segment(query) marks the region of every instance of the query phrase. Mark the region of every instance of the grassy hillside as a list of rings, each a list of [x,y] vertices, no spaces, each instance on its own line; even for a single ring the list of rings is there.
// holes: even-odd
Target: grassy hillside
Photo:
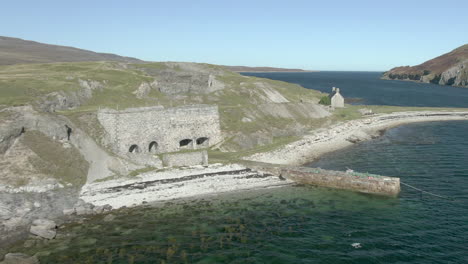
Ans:
[[[76,106],[59,110],[60,114],[66,115],[77,121],[95,122],[95,118],[84,118],[99,108],[123,109],[133,107],[161,105],[167,107],[195,104],[215,104],[219,106],[223,131],[232,136],[247,135],[258,132],[266,134],[270,137],[282,136],[278,131],[284,131],[284,135],[295,134],[317,122],[316,118],[309,117],[317,111],[312,108],[323,94],[317,91],[306,89],[294,84],[253,77],[247,77],[227,70],[222,66],[188,63],[159,63],[131,64],[115,62],[75,62],[71,63],[27,64],[0,66],[0,107],[4,107],[31,104],[37,109],[47,100],[57,93],[69,100],[82,96],[83,82],[94,82],[99,87],[93,90],[90,98],[81,98]],[[222,88],[212,92],[204,91],[208,86],[199,85],[197,92],[177,92],[173,93],[161,92],[161,88],[171,89],[172,82],[163,82],[169,76],[174,76],[174,83],[189,78],[197,80],[212,75]],[[143,85],[149,85],[154,82],[160,82],[159,87],[151,87],[144,96],[136,97],[136,91]],[[95,125],[83,123],[83,127],[92,127]],[[276,134],[272,135],[274,129]]]
[[[448,53],[442,55],[416,66],[403,66],[394,68],[389,71],[384,73],[383,78],[388,79],[407,80],[427,82],[444,85],[468,86],[468,70],[466,69],[468,66],[468,43]]]
[[[62,91],[69,92],[81,90],[78,79],[86,80],[90,79],[108,83],[109,89],[107,89],[101,94],[96,94],[95,104],[97,105],[101,103],[105,104],[119,98],[124,103],[127,90],[130,92],[129,88],[136,86],[143,81],[149,79],[130,70],[123,69],[119,69],[116,62],[80,62],[78,63],[61,63],[39,64],[24,64],[18,65],[0,66],[0,91],[1,93],[0,104],[5,105],[18,105],[31,103],[43,96],[52,92]],[[112,96],[112,91],[119,96]],[[117,100],[116,104],[120,103]],[[93,102],[88,103],[93,105]],[[101,99],[100,97],[106,97]]]
[[[141,62],[143,61],[133,58],[120,56],[113,54],[103,53],[99,53],[81,49],[70,47],[46,44],[15,38],[0,36],[0,65],[7,65],[31,63],[65,62],[90,61],[109,61],[132,62]]]
[[[90,109],[101,107],[121,108],[150,105],[170,105],[169,101],[163,94],[156,90],[152,90],[150,94],[144,99],[137,99],[133,93],[141,83],[150,82],[164,73],[151,75],[142,70],[147,69],[155,69],[170,71],[182,71],[176,67],[172,67],[163,63],[129,64],[124,67],[120,64],[115,62],[78,62],[72,63],[27,64],[0,66],[0,104],[8,106],[32,103],[40,97],[58,91],[70,92],[81,90],[78,79],[98,81],[105,86],[103,90],[95,93],[92,99],[77,110]],[[293,84],[254,77],[245,77],[236,73],[230,72],[219,66],[199,64],[208,71],[212,69],[217,70],[221,73],[219,79],[225,83],[228,89],[220,93],[215,97],[206,96],[202,98],[196,97],[202,95],[192,94],[183,99],[188,103],[217,103],[228,106],[243,104],[248,91],[254,92],[256,88],[254,82],[264,82],[279,90],[288,100],[295,101],[302,99],[314,99],[321,93],[305,89]],[[172,104],[177,103],[177,98],[171,98]]]

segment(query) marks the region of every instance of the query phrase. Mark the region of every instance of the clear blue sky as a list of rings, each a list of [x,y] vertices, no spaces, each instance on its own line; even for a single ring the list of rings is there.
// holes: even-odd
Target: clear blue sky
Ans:
[[[60,0],[2,1],[0,21],[0,35],[16,37],[48,43],[71,46],[96,51],[113,53],[155,61],[189,61],[233,65],[289,67],[322,70],[369,70],[382,71],[400,65],[414,65],[468,43],[468,1],[397,0],[391,1],[336,1],[258,0],[214,1],[202,0],[180,1],[175,0],[155,1]]]

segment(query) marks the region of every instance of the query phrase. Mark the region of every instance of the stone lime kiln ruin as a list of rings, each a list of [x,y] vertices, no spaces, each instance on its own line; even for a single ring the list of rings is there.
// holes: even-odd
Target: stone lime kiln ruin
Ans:
[[[186,150],[204,149],[220,142],[222,138],[220,131],[219,115],[217,106],[201,105],[192,105],[165,109],[163,106],[135,108],[120,110],[103,109],[98,111],[98,119],[107,133],[107,145],[117,154],[139,163],[161,167],[161,161],[155,154],[171,153]],[[206,151],[189,154],[185,151],[178,157],[176,153],[162,157],[169,166],[176,166],[193,165],[201,163],[207,163]]]

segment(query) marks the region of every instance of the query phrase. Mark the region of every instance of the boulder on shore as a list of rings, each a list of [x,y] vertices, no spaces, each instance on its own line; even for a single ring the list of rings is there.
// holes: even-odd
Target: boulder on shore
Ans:
[[[57,226],[55,222],[50,220],[44,219],[36,219],[38,220],[34,220],[30,229],[30,232],[35,235],[44,238],[49,239],[53,239],[54,237],[55,239]]]

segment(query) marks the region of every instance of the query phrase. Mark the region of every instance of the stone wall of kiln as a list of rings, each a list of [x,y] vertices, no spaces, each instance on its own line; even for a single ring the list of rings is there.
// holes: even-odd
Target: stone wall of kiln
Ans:
[[[175,153],[167,154],[163,154],[162,159],[163,163],[165,167],[191,166],[198,165],[208,165],[208,156],[207,151],[195,151],[197,152]]]
[[[154,154],[172,152],[187,149],[199,149],[211,146],[221,141],[219,115],[217,106],[201,105],[193,105],[166,109],[162,107],[151,107],[133,108],[119,111],[115,110],[104,109],[98,111],[98,119],[104,128],[107,134],[107,141],[110,148],[119,155],[123,155]]]

